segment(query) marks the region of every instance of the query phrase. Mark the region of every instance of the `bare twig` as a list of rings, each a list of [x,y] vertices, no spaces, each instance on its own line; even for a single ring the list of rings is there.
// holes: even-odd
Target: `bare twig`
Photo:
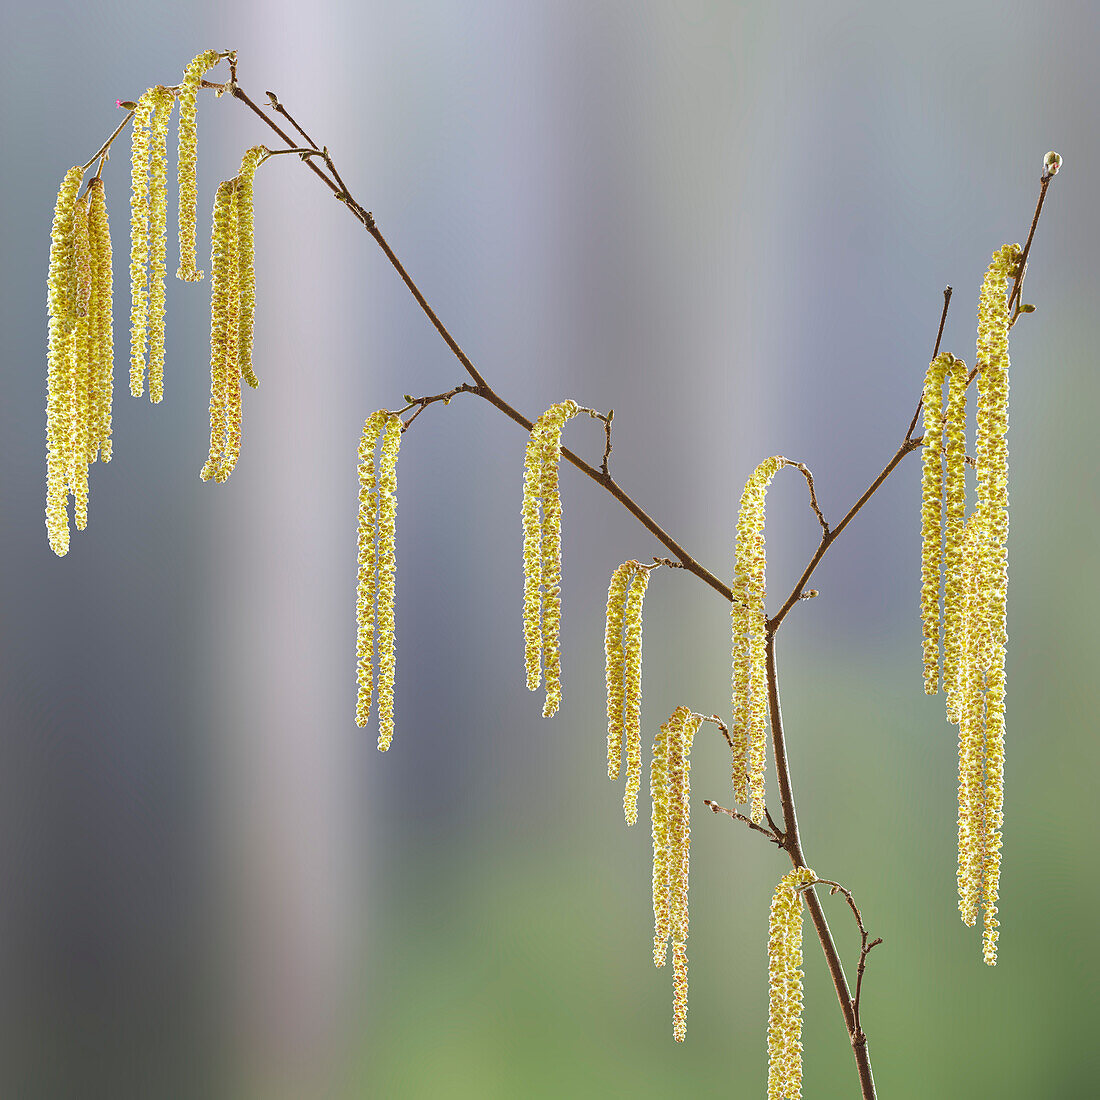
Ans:
[[[883,942],[881,936],[869,941],[869,935],[864,925],[861,913],[850,891],[835,881],[823,879],[816,879],[815,883],[805,884],[796,888],[801,892],[816,884],[831,886],[830,893],[834,894],[838,892],[844,895],[854,915],[861,938],[861,948],[857,971],[856,991],[852,1001],[852,1009],[857,1033],[863,1035],[859,1016],[863,977],[866,966],[866,959],[871,950]]]
[[[415,408],[416,410],[410,418],[402,424],[403,433],[427,406],[440,402],[446,405],[455,396],[461,393],[477,393],[476,387],[468,383],[463,383],[449,390],[438,394],[422,397],[413,397],[409,395],[404,395],[407,405],[398,411],[396,415],[401,415]]]
[[[944,300],[937,334],[931,359],[935,360],[939,353],[943,333],[953,290],[949,284],[943,292]],[[923,407],[923,392],[918,402],[917,407],[905,436],[906,441],[910,439],[915,429]]]
[[[704,804],[716,814],[721,813],[726,815],[732,819],[748,825],[751,829],[760,833],[781,848],[785,846],[783,838],[777,833],[755,822],[749,817],[738,812],[722,806],[712,800],[705,799]]]
[[[808,486],[811,507],[815,514],[823,531],[823,535],[827,537],[829,533],[829,527],[819,506],[816,495],[813,474],[804,463],[787,459],[786,464],[798,469],[803,474]]]

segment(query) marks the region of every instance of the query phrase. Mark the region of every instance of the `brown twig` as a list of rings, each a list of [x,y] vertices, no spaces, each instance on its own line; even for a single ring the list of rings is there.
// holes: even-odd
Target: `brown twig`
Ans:
[[[944,300],[937,334],[931,359],[935,360],[938,355],[953,289],[949,284],[943,292]],[[919,419],[923,406],[923,391],[905,436],[905,441],[910,439]]]
[[[835,881],[817,878],[816,884],[831,886],[830,894],[840,893],[844,895],[855,918],[861,939],[861,948],[857,971],[856,991],[852,1001],[852,1010],[856,1029],[859,1034],[863,1035],[860,1023],[860,1007],[863,979],[866,966],[866,959],[871,950],[883,942],[881,936],[869,941],[869,935],[864,925],[861,913],[850,891]],[[798,887],[799,892],[805,891],[811,883]]]
[[[408,420],[403,423],[402,432],[406,431],[411,424],[420,414],[424,409],[430,405],[441,402],[445,405],[455,396],[461,393],[476,393],[476,387],[468,383],[463,383],[447,391],[437,394],[418,398],[408,395],[404,395],[407,404],[396,413],[400,416],[414,408],[417,410]]]
[[[798,469],[803,474],[808,486],[811,507],[815,514],[823,531],[824,537],[829,535],[829,526],[819,506],[816,495],[813,474],[804,463],[789,460],[785,460],[787,465]]]
[[[760,833],[781,848],[785,846],[781,835],[755,822],[749,817],[738,812],[722,806],[710,799],[705,799],[704,803],[712,812],[724,814],[736,821],[746,824],[751,829]]]

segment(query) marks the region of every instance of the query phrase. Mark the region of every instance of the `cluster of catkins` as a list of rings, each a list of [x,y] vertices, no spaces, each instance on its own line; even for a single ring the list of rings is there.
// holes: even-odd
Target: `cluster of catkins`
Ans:
[[[69,549],[68,496],[72,495],[76,528],[83,531],[87,523],[88,467],[97,457],[110,462],[114,361],[111,248],[102,171],[110,142],[87,166],[71,168],[61,184],[54,213],[48,278],[47,527],[50,547],[61,556]],[[207,50],[188,64],[180,85],[150,87],[136,103],[121,104],[131,110],[130,392],[142,397],[147,383],[151,402],[160,403],[164,391],[167,224],[167,146],[170,118],[179,100],[177,177],[179,246],[178,279],[193,282],[203,278],[196,265],[197,92],[207,71],[228,55]],[[211,453],[202,471],[202,478],[223,481],[233,469],[240,451],[240,378],[256,386],[251,359],[255,296],[252,179],[267,150],[259,145],[246,151],[238,176],[218,187],[212,235],[211,408]],[[98,159],[98,169],[81,195],[82,177]]]
[[[947,352],[931,362],[925,381],[922,498],[922,615],[925,691],[934,695],[940,682],[940,587],[943,580],[942,679],[949,721],[959,726],[958,885],[960,915],[969,926],[975,924],[979,907],[984,913],[983,958],[990,966],[996,964],[998,931],[997,908],[1003,814],[1008,504],[1007,475],[1009,287],[1021,262],[1019,245],[1004,245],[993,257],[980,292],[976,369],[978,393],[976,450],[977,504],[966,517],[965,464],[966,393],[969,377],[965,365]],[[945,378],[949,381],[946,409],[941,398]]]

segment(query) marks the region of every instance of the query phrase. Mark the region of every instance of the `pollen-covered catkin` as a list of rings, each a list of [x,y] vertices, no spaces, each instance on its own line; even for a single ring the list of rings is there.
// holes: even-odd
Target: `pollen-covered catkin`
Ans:
[[[176,275],[180,280],[199,281],[204,273],[196,268],[196,211],[197,197],[196,176],[197,154],[197,93],[204,73],[219,61],[220,55],[211,49],[195,57],[187,66],[178,92],[180,104],[178,135],[178,210],[179,264]]]
[[[949,386],[944,428],[946,438],[944,491],[945,501],[944,562],[944,633],[943,690],[948,696],[948,721],[957,722],[950,706],[950,685],[957,680],[957,668],[960,657],[960,637],[962,629],[961,558],[965,516],[965,442],[966,396],[969,380],[965,363],[956,357],[949,369]]]
[[[1020,260],[1019,245],[1005,245],[994,254],[980,294],[977,349],[978,385],[977,442],[976,450],[978,509],[983,518],[978,546],[978,569],[988,631],[988,652],[983,669],[985,681],[985,780],[982,899],[984,913],[983,956],[988,966],[996,964],[998,932],[997,910],[1003,813],[1006,626],[1008,510],[1008,471],[1007,450],[1009,371],[1008,333],[1011,325],[1007,303],[1008,286]]]
[[[163,378],[165,355],[165,296],[167,233],[167,134],[174,103],[174,93],[161,85],[157,87],[155,101],[155,109],[150,140],[149,261],[148,311],[149,347],[148,369],[149,377],[149,398],[152,403],[159,403],[163,397]]]
[[[976,550],[979,537],[979,512],[970,516],[964,531],[959,563],[962,619],[958,637],[960,656],[952,689],[954,703],[949,698],[949,709],[953,704],[958,714],[959,741],[958,836],[958,862],[957,877],[960,915],[967,925],[974,926],[980,904],[984,838],[984,792],[983,788],[985,715],[980,669],[986,652],[988,635],[981,614],[981,594]]]
[[[377,562],[378,566],[377,600],[379,733],[377,746],[380,751],[386,751],[391,744],[394,726],[395,632],[395,549],[396,543],[395,520],[397,504],[397,462],[402,430],[400,417],[392,415],[387,418],[383,431],[378,475],[379,501]]]
[[[524,544],[524,612],[525,662],[528,688],[535,691],[544,678],[546,689],[543,716],[550,717],[557,711],[561,700],[560,654],[561,504],[558,488],[561,431],[566,421],[577,414],[579,408],[575,402],[569,400],[554,405],[540,416],[532,428],[526,451],[522,513]]]
[[[231,299],[237,296],[231,278],[231,255],[236,249],[236,223],[232,219],[234,182],[224,180],[217,189],[213,211],[211,257],[211,353],[210,446],[209,455],[199,477],[205,481],[215,478],[223,465],[226,443],[227,389],[230,381],[228,324]],[[236,370],[235,348],[232,363]]]
[[[682,706],[676,709],[655,740],[651,773],[653,856],[653,901],[655,922],[654,961],[657,966],[664,965],[668,941],[672,942],[674,962],[674,1003],[673,1032],[675,1040],[682,1042],[686,1035],[687,991],[687,966],[686,945],[689,929],[688,893],[690,858],[690,753],[694,737],[702,720],[701,716]]]
[[[649,579],[649,568],[636,568],[627,600],[624,623],[624,732],[627,754],[627,775],[624,799],[624,812],[627,825],[634,825],[637,820],[637,803],[641,777],[641,753],[640,730],[643,610],[645,595]]]
[[[70,412],[70,438],[67,480],[72,492],[74,505],[74,524],[77,530],[85,530],[87,525],[91,336],[89,318],[92,288],[90,235],[88,225],[89,203],[87,197],[80,197],[73,206],[74,261],[76,294],[76,323],[71,344],[69,370]]]
[[[235,178],[232,182],[229,199],[228,220],[227,279],[228,291],[226,306],[225,415],[225,439],[222,465],[215,475],[216,482],[224,482],[234,470],[240,455],[242,418],[241,381],[238,366],[239,325],[240,319],[240,262],[238,209],[239,205],[239,181]]]
[[[240,297],[238,348],[238,366],[240,377],[251,387],[256,388],[258,384],[252,363],[255,300],[254,189],[253,183],[256,169],[268,150],[263,146],[254,146],[247,150],[242,159],[238,180],[239,293]]]
[[[609,585],[606,612],[605,639],[605,658],[608,726],[607,743],[608,777],[614,781],[620,772],[624,730],[623,711],[625,687],[623,628],[628,592],[637,562],[628,560],[614,571]]]
[[[148,329],[148,274],[150,195],[149,162],[150,127],[158,95],[158,88],[150,88],[141,96],[135,109],[132,124],[131,169],[131,255],[130,259],[131,307],[130,392],[137,398],[143,394],[144,384],[146,341]]]
[[[358,525],[357,642],[357,667],[358,689],[356,716],[356,726],[365,727],[369,718],[373,689],[373,663],[378,572],[376,546],[378,530],[378,511],[379,491],[375,462],[375,449],[387,416],[385,410],[377,410],[366,419],[360,439],[358,455],[359,500]]]
[[[767,693],[765,634],[766,560],[764,535],[766,494],[772,477],[788,462],[783,456],[772,456],[758,465],[746,484],[741,497],[737,527],[731,618],[732,634],[732,701],[733,719],[730,731],[734,746],[732,775],[735,797],[741,804],[751,800],[751,819],[758,824],[764,820],[766,748]]]
[[[93,291],[93,308],[91,320],[93,351],[92,371],[93,375],[92,404],[93,435],[90,442],[89,461],[95,461],[97,451],[104,464],[111,460],[114,349],[113,338],[113,301],[112,249],[103,180],[96,176],[89,185],[89,226],[91,245]]]
[[[802,1003],[802,901],[800,887],[816,881],[815,873],[801,866],[782,877],[771,902],[768,951],[769,969],[769,1004],[768,1049],[769,1059],[768,1100],[799,1100],[801,1093],[802,1067],[801,1053]]]
[[[963,479],[965,455],[963,448],[966,376],[965,365],[945,351],[930,363],[926,376],[923,395],[924,435],[922,454],[922,501],[921,612],[923,643],[925,693],[934,695],[938,689],[940,579],[945,559],[956,549],[961,526],[964,486]],[[942,553],[944,500],[944,431],[947,435],[948,498],[947,551]],[[942,398],[943,383],[949,376],[950,380],[948,403],[945,411]],[[945,640],[945,676],[947,671],[948,644]],[[945,620],[954,626],[955,619],[945,613]]]
[[[67,501],[71,438],[71,354],[76,324],[76,290],[73,221],[74,208],[84,171],[77,165],[67,172],[61,184],[54,209],[47,286],[48,324],[47,393],[47,485],[45,515],[50,548],[59,556],[66,554],[69,547]]]

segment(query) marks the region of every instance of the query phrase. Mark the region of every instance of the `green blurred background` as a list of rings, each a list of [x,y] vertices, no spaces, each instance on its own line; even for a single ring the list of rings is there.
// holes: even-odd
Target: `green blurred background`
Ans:
[[[459,383],[462,374],[369,239],[294,158],[276,158],[257,178],[257,393],[246,393],[244,455],[226,486],[199,483],[206,446],[208,284],[169,286],[166,401],[154,408],[125,395],[126,152],[105,172],[116,254],[116,460],[92,471],[89,527],[57,561],[43,531],[45,275],[52,201],[64,170],[90,156],[118,121],[115,102],[177,77],[202,48],[238,48],[240,84],[257,100],[272,88],[336,160],[457,339],[504,396],[532,415],[565,396],[617,414],[613,468],[623,485],[702,562],[728,577],[737,498],[755,462],[778,452],[809,463],[827,516],[839,517],[897,447],[918,395],[946,283],[956,288],[944,345],[972,363],[977,289],[993,249],[1025,236],[1046,150],[1064,155],[1038,235],[1024,296],[1040,308],[1013,331],[1009,734],[1000,964],[989,970],[955,910],[955,731],[920,687],[918,460],[910,458],[828,555],[815,580],[821,597],[794,610],[779,639],[785,714],[808,861],[853,889],[874,936],[863,1014],[881,1097],[1088,1097],[1096,1094],[1096,506],[1095,487],[1098,9],[1085,3],[771,4],[610,2],[146,4],[3,5],[0,493],[0,1093],[21,1097],[253,1098],[753,1097],[765,1094],[767,904],[785,861],[765,842],[700,805],[730,799],[722,743],[704,729],[695,753],[690,1017],[686,1044],[671,1041],[671,973],[652,968],[648,829],[623,827],[620,789],[604,778],[603,605],[612,568],[662,549],[592,484],[564,469],[564,707],[552,723],[522,685],[519,512],[524,433],[467,397],[427,411],[405,437],[400,465],[397,738],[385,757],[354,724],[355,445],[369,411]],[[646,601],[644,737],[678,705],[728,710],[728,611],[711,591],[680,572],[659,571]],[[850,1051],[819,950],[806,939],[805,1095],[857,1096]],[[267,130],[235,102],[200,101],[200,243],[215,186]],[[789,589],[816,541],[800,478],[772,486],[768,530],[772,597]],[[574,420],[568,445],[598,458],[600,426]],[[837,899],[829,910],[847,961],[858,941]]]

